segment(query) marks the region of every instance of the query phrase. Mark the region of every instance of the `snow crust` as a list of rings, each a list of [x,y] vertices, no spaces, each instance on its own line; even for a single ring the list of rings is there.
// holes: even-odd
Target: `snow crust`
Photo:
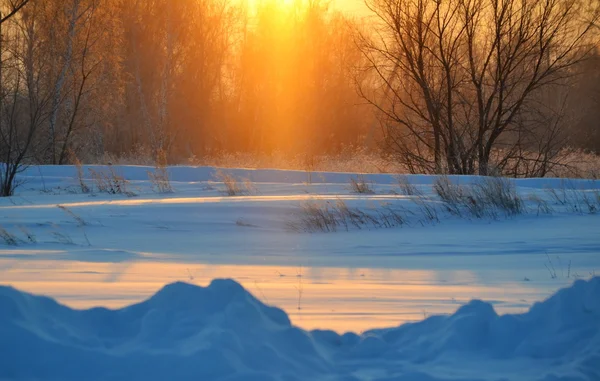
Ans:
[[[31,295],[6,286],[0,286],[0,380],[346,380],[412,380],[416,381],[467,380],[500,380],[579,381],[600,379],[600,276],[587,281],[579,280],[520,315],[497,315],[491,304],[475,300],[461,307],[452,315],[431,317],[416,323],[405,324],[395,328],[372,330],[360,335],[349,333],[341,335],[331,331],[305,331],[293,326],[283,310],[265,305],[233,280],[217,279],[205,288],[180,282],[168,285],[143,302],[116,310],[101,308],[75,311],[47,297]]]

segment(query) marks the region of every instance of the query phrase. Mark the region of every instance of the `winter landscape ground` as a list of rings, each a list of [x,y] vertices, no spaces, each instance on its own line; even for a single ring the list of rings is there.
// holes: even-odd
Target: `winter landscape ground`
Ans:
[[[445,177],[460,197],[456,205],[439,195],[440,178],[433,176],[364,175],[268,170],[220,170],[204,167],[168,167],[172,192],[156,192],[165,182],[147,180],[156,168],[129,166],[99,167],[45,166],[29,168],[19,176],[23,183],[14,196],[0,200],[0,285],[0,325],[0,379],[245,380],[600,380],[600,275],[600,182],[590,180],[522,179],[501,182],[514,188],[519,210],[484,204],[461,191],[476,188],[487,181],[477,177]],[[107,185],[116,195],[99,191]]]

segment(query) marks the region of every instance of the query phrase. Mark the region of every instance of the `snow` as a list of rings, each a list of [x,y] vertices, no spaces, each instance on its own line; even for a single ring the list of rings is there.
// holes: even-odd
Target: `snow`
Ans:
[[[481,301],[471,301],[449,316],[434,316],[417,323],[408,323],[395,328],[372,330],[362,334],[346,333],[341,335],[332,331],[306,331],[292,325],[285,312],[277,308],[266,306],[233,280],[213,280],[207,288],[179,282],[167,285],[145,301],[115,310],[100,308],[74,310],[46,297],[36,296],[5,286],[0,287],[0,379],[21,380],[41,379],[54,380],[275,380],[400,380],[423,381],[468,380],[596,380],[600,378],[600,277],[587,281],[579,280],[542,302],[534,304],[527,313],[498,316],[492,305]]]
[[[547,190],[575,189],[594,195],[600,182],[591,180],[515,179],[518,193],[526,200],[532,195],[545,200],[554,209],[551,214],[539,213],[534,202],[526,201],[527,213],[515,217],[461,218],[440,212],[440,222],[423,222],[413,196],[401,196],[395,175],[365,175],[375,194],[354,194],[348,184],[353,174],[271,170],[223,170],[241,179],[250,179],[255,189],[250,195],[227,197],[213,167],[169,167],[174,193],[156,194],[148,180],[149,167],[115,166],[111,169],[129,180],[128,188],[135,196],[80,192],[75,166],[30,167],[18,178],[25,181],[14,197],[0,199],[0,235],[4,230],[18,239],[15,247],[0,239],[0,284],[13,286],[0,291],[0,335],[0,379],[96,379],[369,380],[598,380],[599,342],[591,317],[598,323],[598,279],[582,282],[600,273],[600,215],[577,211],[552,199]],[[344,201],[351,207],[373,210],[387,204],[405,212],[406,225],[389,229],[365,229],[312,234],[289,231],[288,226],[307,199],[322,203]],[[425,195],[428,205],[442,209],[431,188],[436,176],[415,175],[406,177]],[[454,183],[471,184],[482,180],[475,176],[450,177]],[[89,169],[108,171],[107,166],[84,167],[87,178]],[[43,294],[58,301],[32,296],[25,293]],[[262,304],[280,307],[285,313]]]

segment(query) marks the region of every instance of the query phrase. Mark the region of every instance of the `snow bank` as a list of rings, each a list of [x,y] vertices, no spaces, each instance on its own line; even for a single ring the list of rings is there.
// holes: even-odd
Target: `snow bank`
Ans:
[[[307,171],[265,169],[222,169],[226,172],[240,178],[248,179],[256,183],[274,183],[299,184],[307,181]],[[186,182],[219,181],[216,175],[218,168],[212,167],[173,166],[168,168],[170,179],[176,182]],[[73,166],[44,165],[28,167],[20,176],[31,181],[37,181],[41,178],[48,180],[60,178],[77,179],[77,169]],[[136,166],[116,166],[111,166],[115,172],[131,181],[148,181],[148,172],[154,171],[154,167]],[[315,184],[325,183],[348,184],[351,178],[357,174],[326,172],[312,172],[310,181]],[[514,180],[517,186],[541,189],[546,188],[561,188],[564,179],[550,178],[529,178]],[[389,174],[368,174],[364,176],[365,180],[377,184],[397,184],[396,176]],[[567,186],[573,186],[584,189],[600,189],[600,182],[583,179],[569,179]],[[416,185],[430,185],[434,183],[438,176],[432,175],[408,175],[409,181]],[[455,176],[449,176],[454,183],[467,184],[478,180],[480,176]],[[83,166],[84,175],[88,175],[88,168],[97,171],[108,171],[108,166]]]
[[[474,301],[460,308],[452,316],[434,316],[421,322],[390,329],[369,331],[361,335],[350,333],[341,335],[328,331],[307,332],[293,327],[283,310],[264,305],[233,280],[215,280],[206,288],[180,283],[168,285],[146,301],[118,310],[99,308],[87,310],[72,310],[48,298],[27,294],[8,287],[0,287],[0,380],[268,380],[447,380],[435,370],[447,363],[471,376],[449,378],[454,380],[489,379],[498,368],[505,374],[512,364],[527,361],[528,366],[541,368],[534,380],[600,380],[600,277],[587,281],[577,280],[572,287],[561,290],[546,301],[536,304],[526,314],[498,316],[489,303]],[[497,365],[482,370],[481,363]],[[505,379],[521,379],[515,375]]]

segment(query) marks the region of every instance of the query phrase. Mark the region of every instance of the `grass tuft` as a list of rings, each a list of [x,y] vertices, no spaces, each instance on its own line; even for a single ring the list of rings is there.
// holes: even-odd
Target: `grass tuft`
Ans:
[[[0,226],[0,238],[6,245],[13,246],[18,246],[19,242],[18,238],[16,236]]]
[[[23,234],[27,237],[27,239],[29,242],[34,244],[37,243],[37,239],[35,235],[24,226],[19,226],[19,228]]]
[[[372,184],[366,181],[364,175],[359,175],[356,177],[350,177],[350,188],[352,192],[360,194],[373,194],[375,193],[373,189]]]
[[[255,187],[249,179],[239,179],[234,176],[230,173],[219,169],[215,174],[215,178],[219,181],[223,183],[225,187],[224,193],[229,196],[240,196],[247,195],[251,194],[255,192]]]
[[[335,202],[327,201],[321,202],[313,200],[308,200],[300,205],[298,212],[294,213],[292,220],[288,222],[287,226],[289,230],[299,232],[335,232],[339,230],[344,230],[348,231],[352,228],[360,229],[371,228],[390,228],[405,225],[405,219],[401,212],[386,204],[379,205],[379,206],[370,210],[363,210],[359,208],[349,207],[342,199]]]
[[[153,190],[158,193],[164,194],[173,192],[173,188],[171,184],[168,172],[166,155],[164,151],[161,150],[158,154],[155,164],[154,172],[148,171],[148,177],[152,185]]]
[[[409,178],[405,175],[400,175],[396,177],[396,178],[400,191],[401,194],[407,196],[420,196],[422,193],[415,185],[410,182]]]
[[[97,191],[101,193],[116,194],[123,194],[129,196],[135,196],[135,194],[128,189],[129,182],[122,176],[116,172],[112,165],[108,165],[108,171],[97,171],[90,168],[89,171],[94,185]]]
[[[85,226],[89,225],[87,223],[82,217],[75,213],[70,209],[63,205],[57,205],[57,207],[63,211],[71,217],[77,222],[78,226]]]

